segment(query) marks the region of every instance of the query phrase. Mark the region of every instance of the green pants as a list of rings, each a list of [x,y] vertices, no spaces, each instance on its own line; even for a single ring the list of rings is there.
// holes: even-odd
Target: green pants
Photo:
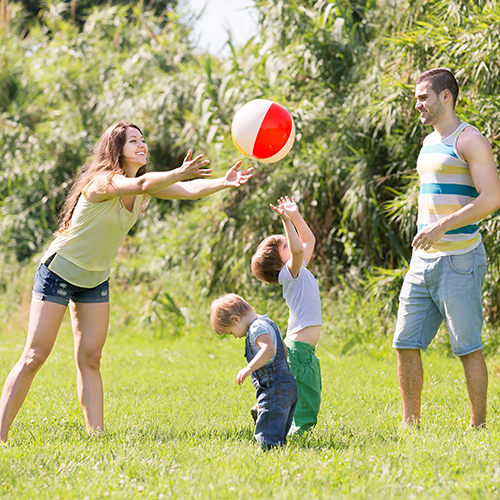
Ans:
[[[296,379],[298,390],[298,400],[291,429],[289,434],[297,433],[302,434],[316,424],[321,400],[321,389],[322,385],[319,359],[315,354],[315,347],[307,343],[300,342],[285,338],[284,341],[288,349],[288,362],[292,373]]]

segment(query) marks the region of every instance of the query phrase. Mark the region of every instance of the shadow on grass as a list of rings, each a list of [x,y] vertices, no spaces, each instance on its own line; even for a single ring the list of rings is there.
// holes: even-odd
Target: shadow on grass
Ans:
[[[367,447],[373,447],[374,444],[385,445],[400,441],[400,436],[397,428],[387,428],[382,431],[370,429],[359,429],[344,423],[338,423],[332,428],[322,428],[318,430],[314,429],[302,435],[294,435],[289,437],[288,443],[290,447],[320,450],[330,449],[331,450],[342,451],[350,449],[363,449]]]
[[[175,441],[181,441],[185,443],[195,443],[219,441],[246,442],[254,442],[253,429],[249,426],[244,426],[230,425],[226,427],[203,425],[194,428],[191,424],[187,424],[185,428],[177,424],[171,425],[164,425],[152,424],[147,426],[140,426],[123,431],[119,429],[106,433],[110,438],[114,439],[130,441],[139,441],[165,443]]]
[[[144,420],[128,426],[108,427],[106,432],[94,439],[89,439],[84,427],[78,420],[67,420],[63,422],[46,422],[33,428],[22,424],[11,441],[11,445],[29,444],[34,445],[63,443],[100,443],[105,446],[120,443],[128,445],[154,444],[159,445],[177,442],[190,446],[199,446],[203,443],[210,447],[216,443],[255,445],[252,424],[242,424],[200,423],[199,427],[192,422],[181,423],[165,421],[160,423],[153,421]],[[289,449],[306,449],[318,451],[332,450],[343,451],[350,449],[363,449],[377,445],[383,446],[393,444],[404,438],[397,427],[389,426],[379,429],[354,427],[347,422],[336,421],[330,426],[321,426],[302,435],[293,435],[288,437],[287,444]]]
[[[52,422],[46,419],[36,421],[16,423],[13,427],[9,436],[9,444],[13,446],[43,446],[61,442],[68,443],[84,442],[90,440],[86,430],[85,426],[79,419],[71,420],[62,420],[54,419]]]
[[[198,445],[202,443],[218,442],[255,444],[252,424],[240,425],[230,424],[226,426],[205,424],[198,427],[188,424],[184,427],[176,423],[170,426],[154,424],[140,426],[122,433],[117,430],[113,433],[118,440],[151,442],[162,443],[181,441],[187,444]],[[389,427],[383,430],[365,429],[359,429],[345,423],[336,423],[334,427],[328,428],[322,427],[308,432],[301,436],[295,435],[289,436],[287,442],[289,449],[306,449],[322,451],[329,449],[334,450],[362,449],[377,443],[382,446],[391,444],[400,440],[400,435],[397,428]]]

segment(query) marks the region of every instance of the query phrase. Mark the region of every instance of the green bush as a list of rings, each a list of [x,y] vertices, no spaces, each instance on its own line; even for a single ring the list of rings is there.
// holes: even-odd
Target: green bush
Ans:
[[[295,197],[318,239],[312,267],[324,291],[334,294],[345,285],[380,301],[382,310],[394,312],[400,280],[411,254],[411,241],[415,232],[418,183],[414,165],[426,131],[413,108],[414,77],[429,67],[446,66],[454,71],[462,86],[458,115],[476,126],[488,137],[498,160],[500,59],[498,47],[500,13],[496,0],[482,2],[431,0],[424,1],[320,0],[256,1],[260,14],[260,38],[232,51],[228,59],[194,55],[188,41],[189,27],[173,10],[166,18],[144,8],[143,4],[96,7],[81,26],[71,22],[66,3],[50,2],[37,23],[23,30],[22,9],[14,8],[10,30],[2,33],[0,108],[3,133],[0,137],[0,248],[21,261],[40,251],[56,227],[55,214],[69,182],[104,129],[114,120],[132,120],[144,129],[150,148],[152,168],[172,168],[179,165],[188,148],[206,152],[219,176],[240,157],[230,138],[231,119],[238,108],[251,99],[265,97],[285,105],[293,114],[298,135],[291,153],[276,165],[257,165],[253,180],[242,189],[229,191],[200,202],[152,202],[138,232],[146,238],[143,228],[162,230],[163,219],[177,217],[181,226],[176,231],[181,244],[169,265],[188,265],[206,297],[231,289],[254,294],[259,288],[248,268],[257,243],[268,234],[282,231],[280,222],[267,205],[286,193]],[[499,231],[495,214],[481,224],[491,266],[485,289],[487,319],[498,320]],[[244,167],[254,163],[245,158]]]

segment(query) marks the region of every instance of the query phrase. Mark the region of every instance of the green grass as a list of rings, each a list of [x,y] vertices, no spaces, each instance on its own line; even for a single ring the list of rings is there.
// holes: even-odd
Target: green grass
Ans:
[[[324,390],[319,425],[309,437],[290,439],[287,448],[257,455],[249,408],[254,404],[254,392],[249,380],[240,388],[235,381],[236,372],[244,365],[244,343],[231,338],[216,338],[207,325],[195,324],[182,336],[160,338],[140,328],[126,317],[124,305],[136,306],[133,294],[123,295],[114,307],[110,335],[105,348],[102,368],[105,384],[106,435],[89,441],[76,395],[71,333],[66,319],[52,355],[35,380],[30,393],[10,432],[9,446],[0,450],[0,498],[11,499],[197,498],[204,499],[268,498],[287,499],[497,498],[500,492],[499,380],[495,374],[499,360],[490,357],[489,430],[467,431],[469,413],[464,379],[460,362],[433,349],[424,356],[425,375],[423,425],[421,430],[400,430],[401,412],[394,357],[389,340],[357,346],[342,356],[342,344],[327,334],[318,348],[322,366]],[[0,378],[2,382],[19,355],[24,341],[23,321],[26,311],[21,309],[15,319],[17,328],[0,329]]]

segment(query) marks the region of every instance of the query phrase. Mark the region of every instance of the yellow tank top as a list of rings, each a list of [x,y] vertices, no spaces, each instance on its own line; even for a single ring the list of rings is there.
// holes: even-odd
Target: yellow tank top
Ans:
[[[59,234],[42,257],[42,262],[57,254],[49,265],[49,269],[73,285],[89,288],[95,287],[109,278],[111,261],[128,232],[137,220],[144,195],[137,195],[131,212],[127,209],[119,197],[97,203],[88,201],[82,193],[74,210],[70,225],[66,230]]]

